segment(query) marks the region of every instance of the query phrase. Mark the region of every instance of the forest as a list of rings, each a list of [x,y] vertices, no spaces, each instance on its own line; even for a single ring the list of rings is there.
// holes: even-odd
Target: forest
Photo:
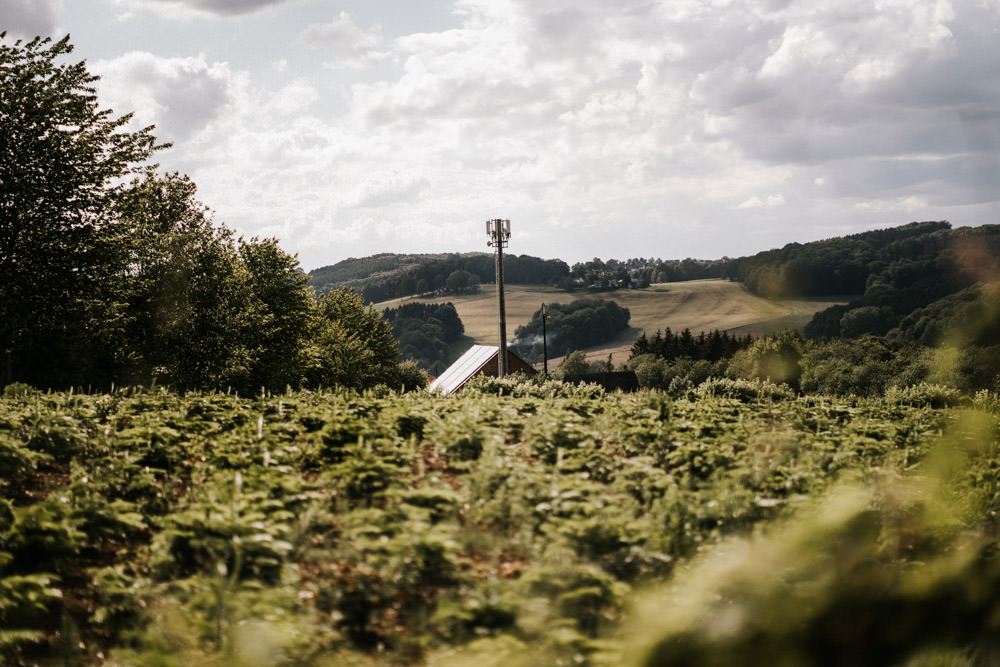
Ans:
[[[585,298],[572,301],[568,304],[552,303],[544,307],[545,322],[544,327],[547,344],[547,352],[550,357],[562,356],[574,350],[581,350],[611,340],[627,329],[630,316],[628,309],[606,299]],[[514,332],[515,340],[509,345],[523,359],[533,364],[542,361],[544,352],[542,340],[543,326],[543,311],[539,308],[528,323],[517,327]]]
[[[417,254],[413,255],[382,254],[360,259],[353,258],[310,271],[311,283],[319,292],[351,286],[359,291],[366,302],[377,302],[419,294],[426,294],[449,287],[449,278],[457,272],[469,274],[468,283],[496,284],[495,260],[491,253],[452,253],[444,255]],[[504,257],[504,278],[509,283],[549,285],[563,283],[569,273],[569,267],[561,260],[553,259],[547,260],[525,255],[509,254]]]
[[[436,376],[445,370],[454,356],[451,348],[463,338],[464,327],[453,304],[449,302],[444,304],[428,304],[415,302],[384,310],[382,315],[391,326],[395,337],[399,341],[400,353],[403,359],[414,361],[421,367]]]
[[[736,261],[738,279],[753,292],[768,297],[824,296],[837,295],[851,297],[850,303],[818,313],[804,331],[811,338],[855,338],[868,334],[934,344],[935,331],[971,326],[984,327],[981,343],[986,341],[997,322],[977,322],[983,317],[989,320],[994,315],[983,311],[972,312],[958,304],[983,300],[974,295],[983,289],[990,290],[1000,275],[997,262],[1000,257],[1000,225],[953,229],[948,222],[916,223],[805,244],[791,244]],[[942,321],[926,331],[931,319]]]

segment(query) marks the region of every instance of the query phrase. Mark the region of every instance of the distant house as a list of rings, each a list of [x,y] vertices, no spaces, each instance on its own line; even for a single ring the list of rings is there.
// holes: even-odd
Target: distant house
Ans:
[[[474,345],[429,385],[429,391],[445,395],[449,395],[457,391],[474,376],[481,375],[496,377],[498,373],[499,346]],[[521,373],[533,375],[537,372],[508,348],[507,352],[508,368],[509,373]]]

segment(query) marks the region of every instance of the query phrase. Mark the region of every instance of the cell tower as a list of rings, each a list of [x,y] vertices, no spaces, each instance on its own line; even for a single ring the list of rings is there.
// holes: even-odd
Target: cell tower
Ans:
[[[495,247],[497,296],[499,331],[498,377],[504,377],[508,371],[505,307],[503,277],[503,248],[507,247],[510,234],[510,219],[491,219],[486,221],[486,230],[489,238],[487,246]]]

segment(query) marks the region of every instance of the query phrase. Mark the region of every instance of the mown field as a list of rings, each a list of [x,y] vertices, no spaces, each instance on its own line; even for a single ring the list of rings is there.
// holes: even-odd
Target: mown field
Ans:
[[[10,389],[0,401],[0,647],[4,664],[236,665],[951,665],[996,664],[1000,609],[1000,564],[997,560],[999,398],[987,392],[953,406],[955,395],[926,385],[872,400],[798,396],[771,384],[718,379],[674,398],[651,392],[605,395],[598,388],[528,382],[484,380],[456,397],[387,393],[294,393],[245,398],[227,395],[129,391],[101,395],[47,394]]]
[[[628,360],[630,346],[643,329],[649,334],[669,328],[678,333],[687,327],[693,332],[718,330],[762,335],[789,328],[798,329],[805,325],[814,313],[837,303],[845,303],[846,299],[787,300],[762,298],[748,292],[738,283],[722,280],[697,280],[685,282],[657,284],[645,289],[587,293],[583,292],[569,293],[559,289],[538,286],[506,285],[505,297],[509,337],[513,338],[515,327],[527,323],[543,303],[568,303],[575,299],[589,296],[612,300],[630,309],[630,328],[613,342],[585,351],[591,361],[604,361],[610,353],[617,364]],[[486,285],[476,294],[416,300],[434,303],[453,302],[472,342],[496,345],[497,329],[496,287]],[[408,301],[397,299],[375,305],[377,309],[395,306]]]

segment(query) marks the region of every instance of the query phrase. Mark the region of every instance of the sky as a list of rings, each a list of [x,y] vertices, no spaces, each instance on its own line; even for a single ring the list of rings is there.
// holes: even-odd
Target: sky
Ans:
[[[382,252],[487,252],[486,219],[511,219],[510,253],[567,260],[741,256],[776,247],[923,220],[948,220],[956,227],[1000,223],[1000,0],[216,0],[0,0],[0,27],[12,38],[70,34],[75,58],[99,76],[99,103],[119,114],[134,112],[136,126],[157,125],[155,136],[174,145],[157,156],[161,171],[189,174],[217,221],[248,237],[274,237],[308,269]]]

